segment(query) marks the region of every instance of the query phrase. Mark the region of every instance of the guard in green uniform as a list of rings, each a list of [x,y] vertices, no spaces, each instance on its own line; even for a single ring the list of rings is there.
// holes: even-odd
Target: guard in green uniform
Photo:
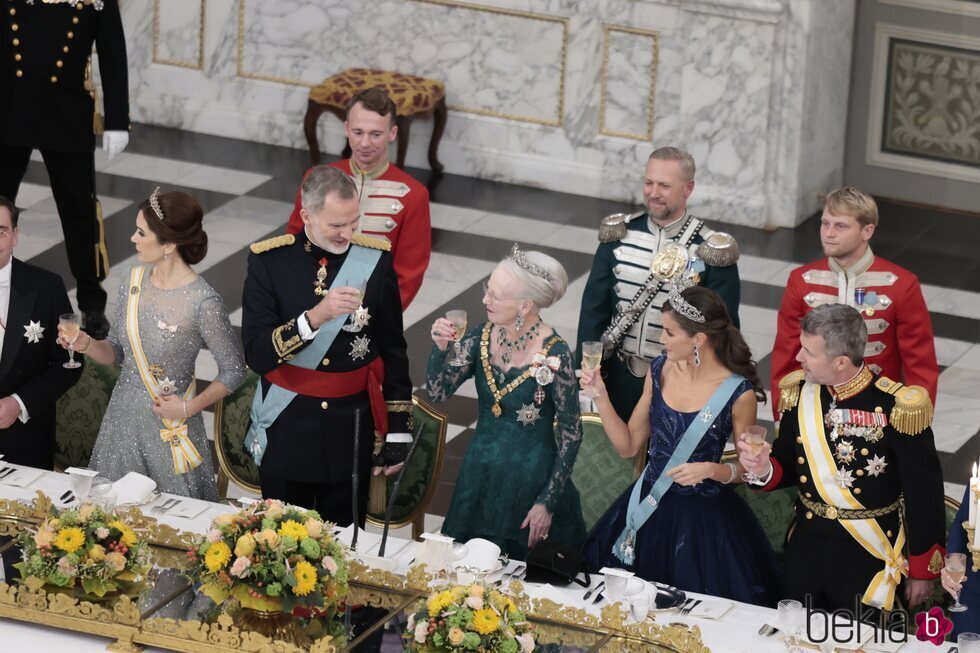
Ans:
[[[734,324],[739,325],[738,314],[740,282],[737,266],[738,248],[732,236],[711,229],[687,211],[686,202],[694,188],[695,165],[691,155],[675,147],[663,147],[654,151],[649,158],[643,181],[643,195],[648,210],[630,215],[617,214],[603,218],[599,232],[600,242],[582,299],[576,353],[580,360],[581,342],[602,341],[604,346],[602,370],[612,403],[622,419],[628,420],[641,394],[650,361],[661,353],[662,308],[669,290],[667,282],[653,270],[654,259],[660,250],[682,248],[687,257],[685,273],[693,281],[718,292],[725,302]]]

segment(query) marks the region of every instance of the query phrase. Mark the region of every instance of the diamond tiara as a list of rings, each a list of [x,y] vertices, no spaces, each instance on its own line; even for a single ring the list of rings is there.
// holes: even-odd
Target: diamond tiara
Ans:
[[[508,256],[513,260],[522,268],[531,274],[544,279],[550,282],[553,280],[552,276],[547,270],[540,266],[529,261],[525,252],[520,249],[515,242]]]
[[[686,301],[677,289],[672,289],[668,295],[668,301],[672,308],[687,319],[697,323],[705,323],[705,318],[698,309]]]
[[[151,194],[149,201],[151,208],[161,222],[165,222],[165,218],[159,203],[160,189],[158,185]]]

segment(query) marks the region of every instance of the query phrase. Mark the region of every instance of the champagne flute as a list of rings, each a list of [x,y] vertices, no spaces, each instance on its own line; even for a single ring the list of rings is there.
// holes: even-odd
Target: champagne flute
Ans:
[[[603,342],[595,341],[582,342],[582,367],[594,372],[598,370],[601,364],[603,349]],[[590,387],[586,394],[591,398],[595,398],[595,392],[594,388]]]
[[[753,455],[757,455],[762,452],[766,442],[767,431],[765,427],[758,425],[751,425],[746,428],[745,433],[745,441]],[[743,480],[750,482],[757,482],[761,478],[751,472],[746,472],[743,476]]]
[[[454,358],[449,361],[450,365],[456,367],[464,367],[469,363],[462,355],[460,348],[460,342],[466,330],[467,324],[467,314],[465,310],[451,310],[446,313],[446,318],[453,324],[454,330],[454,338],[453,342],[454,354]]]
[[[62,338],[69,343],[70,361],[63,363],[63,368],[74,369],[81,367],[81,363],[74,360],[74,343],[80,335],[80,316],[76,313],[65,314],[60,316],[59,321],[62,331]]]
[[[365,279],[357,284],[354,288],[358,294],[359,307],[351,316],[350,321],[342,326],[343,330],[356,333],[362,331],[362,325],[357,322],[357,314],[364,311],[363,302],[366,290],[367,280]]]
[[[961,582],[965,575],[966,569],[966,555],[963,553],[947,553],[945,557],[945,569],[952,580],[957,583]],[[961,604],[958,596],[955,603],[949,607],[949,612],[962,612],[967,610],[968,606]]]

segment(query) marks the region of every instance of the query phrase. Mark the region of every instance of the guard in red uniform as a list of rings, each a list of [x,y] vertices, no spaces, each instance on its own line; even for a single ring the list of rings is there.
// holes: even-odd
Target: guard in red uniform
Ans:
[[[926,388],[934,405],[939,374],[931,319],[917,278],[913,273],[873,254],[869,244],[878,222],[877,206],[871,197],[849,186],[828,194],[821,220],[821,240],[826,258],[797,268],[791,272],[778,315],[778,328],[771,359],[771,385],[774,397],[778,395],[778,381],[797,368],[796,357],[799,350],[800,322],[804,315],[817,306],[834,303],[847,304],[863,314],[868,333],[864,359],[873,373]]]
[[[383,238],[390,242],[403,310],[408,306],[419,290],[431,256],[431,228],[428,190],[415,179],[389,162],[387,147],[397,138],[396,106],[381,89],[373,88],[356,93],[348,104],[345,129],[352,153],[352,157],[329,164],[342,170],[353,179],[357,187],[361,211],[360,232]],[[303,222],[300,216],[301,196],[298,190],[293,211],[286,232],[298,235],[303,229]]]

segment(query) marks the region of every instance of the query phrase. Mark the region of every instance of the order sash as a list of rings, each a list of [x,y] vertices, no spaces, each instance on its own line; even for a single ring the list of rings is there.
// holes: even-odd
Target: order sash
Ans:
[[[246,450],[251,454],[257,465],[261,465],[261,461],[267,446],[267,430],[295,397],[297,393],[270,382],[268,391],[264,395],[261,379],[257,386],[250,413],[251,423],[244,442]],[[381,250],[359,246],[351,243],[349,253],[342,264],[332,285],[336,287],[350,286],[357,287],[369,278],[381,256]],[[289,362],[284,364],[311,370],[317,368],[350,315],[343,314],[320,326],[314,339]]]
[[[839,508],[853,510],[866,509],[849,489],[840,487],[837,476],[838,469],[825,434],[819,385],[807,381],[802,388],[798,414],[800,433],[814,484],[824,503]],[[862,598],[863,603],[886,610],[892,610],[896,589],[906,568],[906,561],[902,553],[906,537],[904,527],[900,522],[896,543],[892,546],[876,519],[842,519],[837,522],[867,551],[885,564],[884,569],[873,577]]]
[[[645,475],[641,475],[634,484],[628,504],[625,526],[613,547],[612,552],[621,561],[627,564],[632,564],[635,558],[635,546],[636,534],[657,509],[662,498],[674,481],[666,472],[687,461],[745,377],[732,373],[715,391],[704,408],[696,416],[684,433],[647,496],[642,501],[640,496]]]
[[[142,347],[139,329],[139,302],[145,268],[139,265],[131,270],[130,291],[127,302],[126,332],[133,352],[133,357],[142,380],[150,396],[155,402],[161,393],[158,380],[151,374],[149,364]],[[185,418],[175,419],[161,418],[164,428],[159,431],[162,440],[170,445],[175,473],[180,474],[186,473],[200,465],[203,461],[202,456],[190,440]],[[195,383],[192,377],[183,396],[184,402],[195,396]]]

